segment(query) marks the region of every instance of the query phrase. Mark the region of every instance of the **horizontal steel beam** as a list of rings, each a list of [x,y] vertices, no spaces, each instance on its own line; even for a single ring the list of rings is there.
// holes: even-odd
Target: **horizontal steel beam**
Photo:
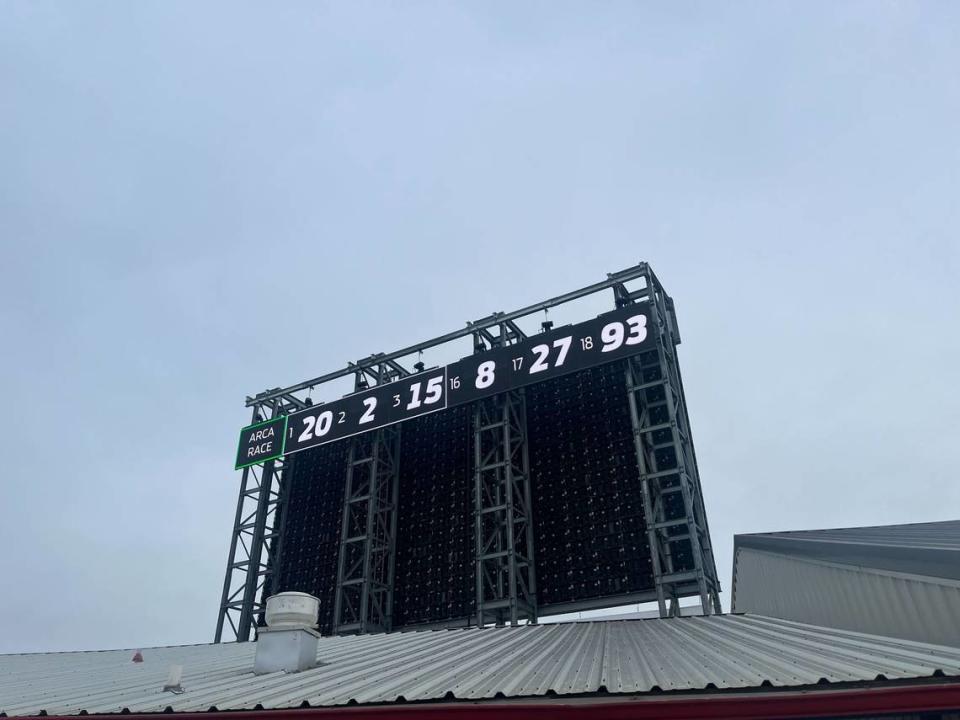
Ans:
[[[520,309],[509,313],[495,313],[483,319],[467,323],[465,328],[386,354],[375,354],[354,363],[350,363],[344,368],[288,387],[268,390],[246,399],[246,405],[251,406],[263,403],[274,398],[311,388],[356,373],[358,369],[371,368],[381,363],[385,363],[468,336],[503,323],[510,323],[518,319],[616,286],[647,275],[653,277],[646,262],[615,273],[608,274],[607,279]]]
[[[538,607],[538,613],[541,617],[553,615],[623,606],[633,604],[653,602],[657,602],[657,595],[655,589],[630,593],[619,594],[589,599],[552,604]],[[678,586],[678,598],[694,597],[700,593],[698,587],[695,582]]]

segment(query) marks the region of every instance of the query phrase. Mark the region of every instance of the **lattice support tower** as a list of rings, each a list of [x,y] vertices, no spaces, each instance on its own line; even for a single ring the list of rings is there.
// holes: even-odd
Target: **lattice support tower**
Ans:
[[[474,413],[476,598],[476,624],[481,627],[488,623],[517,625],[520,619],[537,622],[536,584],[533,551],[533,527],[524,395],[521,388],[478,402]]]
[[[651,326],[646,329],[656,337],[656,349],[627,361],[626,379],[635,447],[640,473],[640,481],[658,605],[661,617],[680,614],[679,597],[692,591],[699,595],[703,614],[720,613],[719,588],[693,444],[676,354],[679,337],[672,301],[663,290],[653,273],[648,270],[646,288],[632,293],[615,290],[618,304],[622,305],[642,299],[650,304]],[[690,567],[679,567],[681,554],[688,549]]]
[[[399,472],[400,426],[394,425],[371,432],[363,433],[353,438],[348,461],[334,612],[334,634],[389,632],[393,624],[393,587],[394,583]]]
[[[279,579],[275,569],[279,567],[279,558],[282,547],[284,488],[283,478],[290,463],[282,458],[242,469],[240,488],[214,640],[218,643],[224,640],[248,641],[264,614],[266,596],[276,591]],[[270,419],[307,406],[304,402],[291,396],[283,395],[255,405],[253,410],[252,423]]]

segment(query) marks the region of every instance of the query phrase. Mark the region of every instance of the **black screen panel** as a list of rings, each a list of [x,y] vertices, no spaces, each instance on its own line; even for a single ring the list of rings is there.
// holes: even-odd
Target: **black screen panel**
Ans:
[[[340,441],[302,452],[288,459],[291,465],[286,471],[288,499],[282,524],[284,533],[279,582],[280,591],[295,591],[306,592],[320,599],[319,627],[322,634],[332,633],[333,613],[346,474],[349,451],[349,441]]]
[[[527,419],[532,481],[538,598],[541,607],[642,591],[652,587],[652,568],[648,543],[622,363],[613,363],[539,384],[527,389]]]
[[[562,604],[592,601],[615,605],[618,597],[653,590],[653,575],[625,381],[625,361],[619,361],[550,379],[525,388],[538,600],[541,612]],[[475,609],[474,462],[473,403],[410,419],[401,428],[400,470],[394,592],[394,627],[466,622]],[[291,457],[280,579],[281,590],[307,591],[321,599],[320,630],[331,633],[341,521],[350,438],[302,451]],[[674,558],[676,571],[690,566],[690,554],[680,542]],[[676,457],[658,456],[659,468],[676,467]],[[682,516],[683,506],[676,494],[669,512]]]
[[[475,606],[474,575],[473,460],[472,407],[463,406],[412,420],[403,426],[401,445],[398,528],[394,607],[395,621],[400,626],[446,621],[470,616]]]

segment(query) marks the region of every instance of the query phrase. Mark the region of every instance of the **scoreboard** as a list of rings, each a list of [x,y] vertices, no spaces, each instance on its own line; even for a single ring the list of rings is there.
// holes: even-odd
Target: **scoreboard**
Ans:
[[[446,366],[406,376],[399,380],[349,395],[332,402],[314,406],[288,416],[246,427],[241,432],[236,464],[237,469],[431,413],[469,403],[510,390],[629,357],[650,348],[653,337],[648,331],[651,316],[646,305],[633,305],[601,315],[591,320],[542,333],[515,344],[472,355]]]
[[[255,418],[272,417],[241,429],[234,466],[244,469],[217,630],[218,641],[228,620],[244,640],[271,593],[306,591],[320,599],[319,629],[324,633],[373,632],[420,627],[471,625],[652,601],[666,614],[668,602],[698,595],[705,612],[720,611],[719,590],[676,350],[679,339],[673,302],[647,264],[642,263],[587,286],[509,313],[496,313],[441,336],[386,354],[372,355],[333,372],[246,398]],[[595,293],[613,290],[615,310],[557,328],[544,321],[541,332],[526,334],[521,326],[543,311]],[[439,345],[456,361],[407,374],[402,364]],[[357,391],[324,403],[311,400],[312,389],[355,375]],[[473,354],[451,353],[447,344],[472,339]],[[364,388],[363,377],[382,378]]]

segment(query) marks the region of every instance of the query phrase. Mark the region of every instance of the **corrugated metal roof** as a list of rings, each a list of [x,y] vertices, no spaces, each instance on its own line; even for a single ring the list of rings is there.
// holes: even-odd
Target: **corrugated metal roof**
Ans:
[[[603,691],[635,694],[653,691],[809,686],[824,681],[829,683],[927,677],[933,675],[960,676],[960,648],[949,648],[816,627],[761,616],[721,616],[478,629],[441,630],[321,639],[318,655],[323,665],[299,674],[252,675],[254,644],[226,644],[143,649],[144,663],[131,663],[132,650],[0,656],[0,710],[10,715],[49,714],[140,712],[220,710],[311,706],[408,701],[581,694]],[[161,691],[171,664],[183,665],[183,695]]]
[[[960,551],[960,520],[893,525],[761,533],[739,536],[743,538],[765,537],[817,541],[850,542],[887,546],[938,549],[946,549]]]
[[[960,520],[899,525],[735,535],[734,540],[735,561],[740,547],[843,564],[869,567],[896,572],[960,580]],[[737,569],[735,563],[733,583],[737,583]]]

